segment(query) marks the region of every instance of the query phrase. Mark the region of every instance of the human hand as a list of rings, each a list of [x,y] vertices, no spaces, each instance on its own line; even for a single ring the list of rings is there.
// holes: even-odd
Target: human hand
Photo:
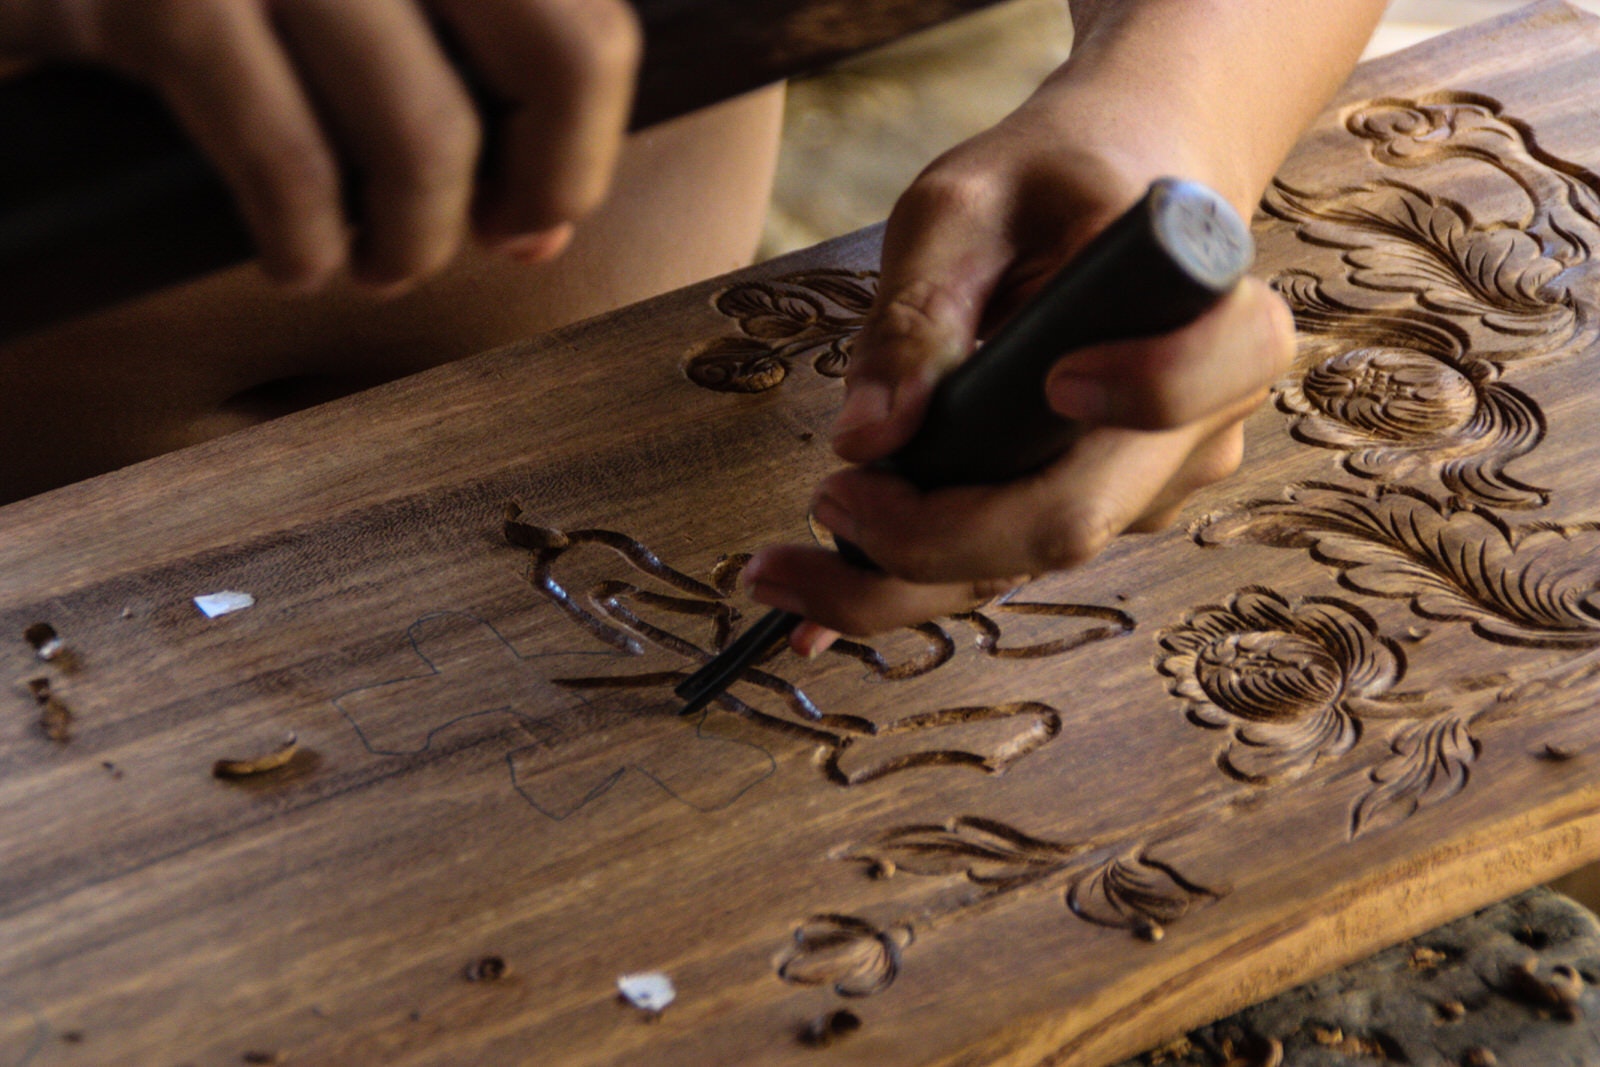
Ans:
[[[821,649],[837,630],[866,634],[969,608],[1038,574],[1081,564],[1122,531],[1154,529],[1169,523],[1188,494],[1236,469],[1242,452],[1241,423],[1292,358],[1292,321],[1284,304],[1258,281],[1248,280],[1192,326],[1169,335],[1084,349],[1060,360],[1044,384],[1051,409],[1087,427],[1072,449],[1039,473],[1004,485],[920,492],[897,476],[861,467],[827,478],[812,501],[815,518],[878,562],[885,573],[863,571],[822,550],[789,545],[762,551],[744,572],[754,598],[812,619],[794,633],[793,645],[804,654]],[[1062,151],[1022,122],[1023,130],[1001,128],[957,150],[930,169],[897,205],[887,232],[878,300],[856,343],[833,446],[847,460],[865,464],[891,454],[916,431],[934,383],[973,348],[974,339],[1072,257],[1091,235],[1141,194],[1148,176],[1110,153]]]
[[[572,235],[572,225],[602,200],[625,133],[641,36],[632,8],[623,0],[150,0],[0,0],[0,56],[79,59],[109,66],[157,88],[229,185],[259,246],[263,268],[279,281],[311,289],[347,267],[358,280],[385,291],[402,289],[445,265],[470,233],[524,261],[537,262],[557,255]],[[485,130],[466,86],[441,45],[436,27],[448,34],[499,105],[494,157],[484,169]],[[359,227],[346,213],[346,192]]]

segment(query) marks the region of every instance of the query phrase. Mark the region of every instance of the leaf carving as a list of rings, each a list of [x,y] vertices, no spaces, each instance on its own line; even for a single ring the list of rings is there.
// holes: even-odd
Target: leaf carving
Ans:
[[[850,853],[850,857],[867,862],[873,870],[888,874],[900,871],[917,875],[962,875],[977,884],[1008,889],[1038,880],[1065,868],[1072,858],[1085,850],[1085,846],[1062,845],[1032,837],[1000,822],[975,816],[960,816],[942,824],[913,825],[889,831],[864,848]]]
[[[1469,734],[1467,721],[1461,716],[1446,716],[1405,726],[1391,739],[1391,755],[1369,773],[1371,787],[1360,799],[1352,812],[1350,833],[1353,838],[1374,827],[1396,824],[1422,808],[1457,795],[1467,785],[1471,767],[1480,752],[1480,744]]]
[[[1309,484],[1290,488],[1283,502],[1261,501],[1199,524],[1193,532],[1202,546],[1238,542],[1311,550],[1316,558],[1339,569],[1344,584],[1371,595],[1411,601],[1414,611],[1431,618],[1469,621],[1480,636],[1505,644],[1556,648],[1591,647],[1600,641],[1600,526],[1507,525],[1484,509],[1454,507],[1408,487],[1390,486],[1365,494],[1334,486]]]
[[[711,301],[716,310],[737,322],[739,334],[702,343],[685,354],[684,372],[694,383],[714,391],[748,393],[764,391],[782,383],[794,361],[811,355],[813,368],[824,377],[842,377],[847,369],[850,343],[872,305],[876,273],[821,269],[774,278],[740,283],[717,293]]]

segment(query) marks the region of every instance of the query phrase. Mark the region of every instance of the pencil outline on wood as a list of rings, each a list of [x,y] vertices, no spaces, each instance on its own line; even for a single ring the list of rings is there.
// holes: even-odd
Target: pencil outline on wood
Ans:
[[[765,279],[742,282],[716,292],[711,299],[712,307],[738,324],[739,332],[694,345],[683,357],[683,373],[695,384],[717,392],[750,393],[766,391],[782,383],[796,361],[810,357],[813,369],[825,377],[842,378],[848,365],[850,345],[872,304],[878,272],[821,268]]]
[[[427,653],[421,628],[440,620],[459,620],[480,628],[497,652],[518,665],[534,665],[544,659],[568,657],[550,654],[522,655],[493,624],[469,612],[442,610],[424,614],[406,630],[406,643],[425,669],[421,672],[350,689],[330,699],[368,752],[377,756],[417,756],[431,751],[437,735],[471,720],[505,716],[532,737],[532,743],[508,749],[503,756],[512,787],[528,806],[553,822],[562,822],[607,793],[631,771],[654,783],[668,798],[700,812],[722,811],[776,772],[776,761],[769,750],[744,740],[708,732],[707,716],[700,716],[693,726],[696,740],[740,746],[759,754],[763,766],[714,803],[700,803],[669,783],[666,776],[641,762],[617,765],[563,808],[543,802],[527,784],[527,774],[519,762],[531,752],[560,744],[562,733],[549,720],[572,709],[553,709],[549,715],[537,716],[518,711],[513,701],[495,703],[496,697],[484,698],[495,704],[428,724],[420,742],[409,748],[398,748],[375,741],[350,702],[363,695],[391,695],[395,688],[410,682],[447,683],[451,681]],[[593,701],[581,692],[568,692],[577,705],[593,708]],[[455,692],[470,694],[474,687],[463,683]]]
[[[1510,476],[1506,466],[1535,449],[1547,433],[1544,415],[1526,395],[1500,380],[1512,362],[1571,355],[1594,339],[1597,315],[1587,293],[1594,281],[1593,251],[1600,243],[1600,180],[1587,170],[1540,151],[1526,125],[1504,115],[1500,103],[1471,93],[1447,92],[1413,99],[1381,98],[1354,105],[1344,112],[1344,127],[1382,168],[1425,172],[1448,160],[1495,178],[1517,193],[1518,208],[1487,200],[1479,210],[1418,184],[1389,176],[1317,193],[1275,181],[1262,202],[1263,212],[1292,225],[1300,242],[1336,251],[1340,269],[1324,275],[1298,267],[1273,280],[1294,311],[1302,338],[1301,372],[1277,391],[1277,406],[1291,417],[1291,433],[1302,443],[1344,452],[1343,468],[1365,479],[1399,478],[1422,466],[1436,467],[1445,486],[1467,500],[1503,507],[1534,508],[1548,502],[1548,491]]]
[[[564,532],[510,518],[506,524],[506,540],[532,554],[525,580],[591,637],[632,656],[664,652],[673,666],[636,672],[554,678],[553,683],[578,690],[670,688],[728,643],[741,613],[731,604],[747,554],[720,556],[705,583],[667,565],[639,541],[615,531],[591,529]],[[948,707],[909,713],[882,724],[858,715],[827,713],[803,690],[765,666],[782,651],[776,648],[765,661],[749,670],[736,685],[778,695],[787,714],[779,716],[755,706],[733,689],[719,696],[716,704],[782,734],[822,744],[821,771],[841,786],[858,785],[917,767],[968,766],[998,774],[1060,735],[1061,712],[1043,701],[1029,700]],[[980,657],[999,660],[1065,655],[1085,645],[1132,632],[1135,622],[1126,612],[1107,607],[1010,599],[952,618],[973,631],[972,646]],[[892,663],[870,644],[847,640],[837,643],[828,656],[855,659],[878,681],[902,681],[930,674],[951,662],[959,646],[945,625],[932,621],[907,630],[922,642],[922,650]],[[588,547],[611,552],[614,560],[671,592],[656,592],[630,580],[605,577],[574,593],[554,570],[567,552]],[[1005,642],[1005,618],[1017,616],[1071,620],[1066,632],[1019,646]],[[643,617],[634,605],[706,625],[709,638],[702,645]],[[962,736],[966,729],[1010,721],[1016,726],[986,750],[974,750]]]

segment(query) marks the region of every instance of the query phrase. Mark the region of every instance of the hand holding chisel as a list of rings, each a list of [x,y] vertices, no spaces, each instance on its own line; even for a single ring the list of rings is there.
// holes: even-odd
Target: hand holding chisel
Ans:
[[[1089,243],[981,348],[937,385],[916,435],[879,465],[925,491],[951,486],[1007,482],[1040,469],[1069,449],[1084,427],[1055,413],[1046,398],[1045,379],[1061,356],[1089,345],[1166,333],[1190,324],[1234,288],[1254,257],[1247,226],[1220,196],[1196,183],[1164,179],[1153,184],[1142,199]],[[803,620],[796,612],[772,611],[676,689],[688,713],[704,706]],[[840,554],[857,566],[873,566],[857,548],[841,541]]]

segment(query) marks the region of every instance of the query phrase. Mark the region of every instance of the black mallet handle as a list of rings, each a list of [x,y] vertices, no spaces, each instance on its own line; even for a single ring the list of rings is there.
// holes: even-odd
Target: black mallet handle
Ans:
[[[1080,424],[1055,414],[1048,405],[1043,381],[1061,356],[1094,344],[1166,333],[1190,324],[1232,290],[1252,262],[1254,249],[1247,226],[1225,200],[1202,184],[1161,178],[1125,213],[1092,240],[986,343],[942,380],[933,393],[922,424],[910,441],[880,464],[925,491],[947,486],[1006,482],[1035,471],[1065,452],[1081,432]],[[705,706],[800,623],[800,615],[774,610],[676,688],[686,715]],[[841,543],[840,552],[853,563],[871,565],[857,548]]]

